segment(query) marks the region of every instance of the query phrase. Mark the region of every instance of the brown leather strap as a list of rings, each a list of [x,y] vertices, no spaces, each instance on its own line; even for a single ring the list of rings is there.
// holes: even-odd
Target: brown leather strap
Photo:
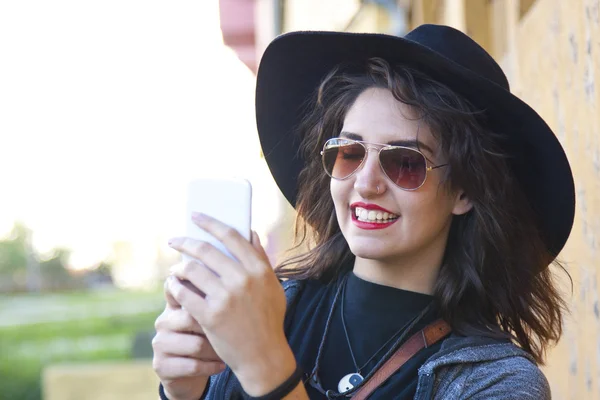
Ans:
[[[438,319],[424,328],[424,329],[416,333],[401,346],[375,373],[356,393],[352,395],[352,400],[365,400],[378,387],[382,384],[393,374],[407,361],[420,350],[425,347],[429,347],[447,335],[451,332],[451,327],[443,319]]]

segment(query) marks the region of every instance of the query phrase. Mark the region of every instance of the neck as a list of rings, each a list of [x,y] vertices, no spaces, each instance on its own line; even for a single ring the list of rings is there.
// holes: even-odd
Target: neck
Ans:
[[[428,249],[425,251],[420,250],[417,254],[405,255],[400,258],[388,259],[367,259],[356,257],[353,270],[358,277],[364,280],[378,284],[425,294],[432,295],[434,290],[435,284],[442,261],[445,245],[438,249]]]

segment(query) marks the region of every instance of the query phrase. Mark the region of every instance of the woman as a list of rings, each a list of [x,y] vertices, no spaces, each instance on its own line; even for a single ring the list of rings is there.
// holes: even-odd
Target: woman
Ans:
[[[250,244],[218,221],[199,215],[195,223],[220,239],[237,259],[235,263],[209,245],[176,237],[170,246],[201,261],[175,267],[166,284],[167,308],[156,323],[154,368],[161,380],[161,397],[175,400],[206,398],[317,399],[350,397],[380,399],[550,399],[549,385],[537,365],[543,362],[545,349],[561,337],[564,305],[548,268],[563,247],[573,224],[575,198],[572,174],[562,147],[546,124],[531,108],[509,93],[507,79],[493,59],[466,35],[447,26],[423,25],[402,38],[381,35],[305,32],[292,33],[277,38],[264,53],[257,81],[257,123],[265,157],[282,192],[298,211],[299,237],[309,250],[280,265],[274,273],[256,235]],[[207,295],[204,299],[180,283],[186,279]]]

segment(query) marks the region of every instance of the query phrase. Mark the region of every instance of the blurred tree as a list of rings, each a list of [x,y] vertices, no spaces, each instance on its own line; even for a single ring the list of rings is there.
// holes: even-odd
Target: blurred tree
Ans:
[[[26,271],[28,256],[27,249],[27,242],[29,234],[29,230],[23,223],[15,223],[9,235],[6,239],[0,241],[0,274],[13,276],[18,271]]]
[[[89,288],[98,288],[102,287],[111,286],[114,284],[112,277],[112,265],[106,261],[102,261],[93,268],[85,272],[83,276],[84,281]]]
[[[70,255],[70,250],[63,248],[53,249],[53,255],[48,259],[40,261],[40,269],[43,288],[47,290],[57,290],[71,288],[78,286],[76,280],[67,269],[67,265]]]
[[[112,275],[112,265],[105,261],[103,261],[93,270],[100,275],[107,277],[111,277]]]
[[[31,232],[23,223],[16,222],[13,227],[10,233],[4,240],[0,240],[0,291],[19,291],[25,289],[27,282],[27,271],[28,265],[31,265],[33,260],[32,256],[29,252],[29,240]]]
[[[88,287],[95,287],[101,285],[112,284],[111,264],[104,261],[100,262],[96,267],[88,271],[73,272],[68,267],[71,251],[63,247],[53,248],[51,256],[42,258],[36,253],[31,244],[32,231],[22,223],[16,222],[8,236],[0,241],[0,292],[7,292],[26,291],[82,289]]]

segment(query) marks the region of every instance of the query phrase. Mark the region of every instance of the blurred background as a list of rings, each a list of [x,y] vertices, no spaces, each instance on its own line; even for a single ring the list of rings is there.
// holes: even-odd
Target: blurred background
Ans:
[[[578,199],[576,220],[571,237],[561,256],[573,278],[573,293],[562,273],[556,276],[563,281],[571,309],[562,341],[549,354],[545,369],[555,399],[600,399],[600,318],[598,265],[600,260],[600,96],[595,80],[600,74],[600,0],[207,0],[199,1],[105,0],[99,3],[70,0],[22,0],[0,2],[0,188],[0,399],[48,400],[69,399],[156,399],[158,382],[151,368],[153,322],[163,308],[162,283],[169,267],[179,259],[166,245],[168,238],[182,233],[185,185],[191,179],[207,175],[242,176],[253,182],[253,223],[275,264],[291,244],[294,214],[272,181],[261,154],[255,126],[253,101],[256,69],[265,46],[277,35],[292,30],[341,30],[402,35],[421,23],[444,23],[470,34],[502,64],[514,92],[536,109],[556,132],[572,163]]]

